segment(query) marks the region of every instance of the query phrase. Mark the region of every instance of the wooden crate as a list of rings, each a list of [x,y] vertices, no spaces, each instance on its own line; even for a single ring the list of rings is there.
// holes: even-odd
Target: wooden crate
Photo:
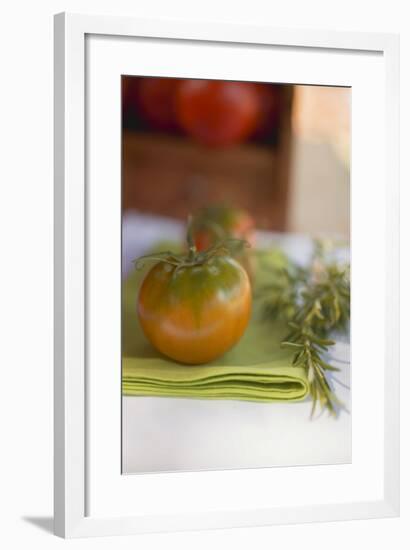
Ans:
[[[226,149],[207,149],[182,136],[124,130],[122,158],[123,164],[123,209],[131,209],[184,219],[192,212],[205,205],[221,203],[243,207],[250,211],[256,220],[258,227],[282,231],[286,229],[291,144],[290,123],[291,94],[281,116],[280,128],[277,145],[262,143],[247,143]]]

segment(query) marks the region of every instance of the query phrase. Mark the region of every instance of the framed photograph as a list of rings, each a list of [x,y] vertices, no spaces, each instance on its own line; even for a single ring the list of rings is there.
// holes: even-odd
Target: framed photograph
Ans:
[[[394,35],[291,30],[223,24],[61,14],[55,16],[55,534],[65,537],[123,534],[396,516],[399,512],[398,202],[398,37]]]

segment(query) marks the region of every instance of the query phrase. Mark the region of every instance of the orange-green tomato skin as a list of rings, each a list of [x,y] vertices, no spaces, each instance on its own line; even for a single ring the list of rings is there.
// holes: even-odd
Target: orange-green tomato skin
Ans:
[[[223,354],[238,342],[247,327],[251,312],[251,291],[248,275],[237,261],[227,256],[218,256],[203,264],[179,269],[165,262],[159,262],[147,274],[141,286],[138,298],[138,313],[141,326],[146,336],[155,348],[163,354],[179,362],[191,365],[209,362]]]

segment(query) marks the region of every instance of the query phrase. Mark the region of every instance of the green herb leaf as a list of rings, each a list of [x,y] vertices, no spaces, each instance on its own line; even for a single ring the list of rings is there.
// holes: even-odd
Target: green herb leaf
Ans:
[[[264,301],[265,318],[287,321],[290,329],[289,333],[282,342],[283,347],[296,350],[291,363],[305,368],[310,387],[312,402],[311,416],[313,417],[318,403],[332,415],[337,416],[339,409],[344,406],[336,397],[326,376],[327,373],[341,370],[329,364],[323,359],[323,353],[336,342],[328,336],[335,331],[346,330],[350,317],[350,266],[326,261],[326,254],[329,244],[324,245],[316,243],[315,251],[308,269],[301,268],[289,262],[289,269],[271,270],[272,282],[258,290],[258,297]]]

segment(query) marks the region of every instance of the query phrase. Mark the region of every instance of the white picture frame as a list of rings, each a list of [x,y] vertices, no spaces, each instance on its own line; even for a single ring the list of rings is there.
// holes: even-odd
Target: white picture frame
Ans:
[[[91,15],[59,14],[55,16],[55,376],[54,380],[55,404],[55,534],[64,537],[94,536],[199,529],[396,516],[399,512],[399,365],[398,225],[398,120],[398,39],[397,35],[320,31],[307,31],[197,22],[149,20]],[[380,421],[373,437],[377,445],[379,470],[373,472],[380,489],[323,501],[268,505],[266,497],[259,502],[256,490],[251,506],[196,509],[196,502],[190,503],[189,512],[177,512],[169,507],[165,510],[149,505],[145,514],[143,501],[136,513],[92,514],[89,509],[89,478],[94,475],[92,462],[87,461],[87,453],[93,444],[92,423],[87,422],[89,386],[86,368],[87,347],[86,324],[87,294],[86,273],[89,250],[86,239],[87,224],[86,163],[86,41],[88,36],[143,38],[154,43],[158,40],[178,41],[179,49],[190,43],[238,47],[255,45],[299,51],[307,48],[313,54],[350,52],[358,56],[363,54],[383,56],[383,92],[378,99],[380,109],[384,109],[383,126],[386,138],[381,142],[385,171],[380,174],[380,201],[373,207],[381,209],[385,222],[380,229],[384,302],[382,337],[384,346],[383,369],[378,386],[382,401],[377,417]],[[100,488],[106,489],[107,500],[116,501],[116,490],[107,478],[106,485],[99,477]],[[261,488],[267,486],[270,468],[255,473]],[[214,472],[220,482],[225,476],[229,483],[236,483],[235,472]],[[335,480],[342,470],[319,466],[326,469],[326,480]],[[167,483],[167,474],[150,477],[156,488]],[[361,228],[353,222],[353,244]],[[183,482],[174,476],[169,482],[168,488]],[[196,473],[177,475],[190,477],[188,483],[194,484]],[[300,479],[307,475],[304,468],[294,472]],[[353,447],[353,464],[362,460]],[[357,253],[366,240],[357,237]],[[359,322],[352,324],[353,342]],[[360,273],[353,268],[353,276],[358,282]],[[361,174],[360,162],[356,161],[356,174]],[[111,446],[120,454],[116,439]],[[368,215],[369,224],[375,223],[372,216]],[[152,482],[145,490],[154,491]],[[315,467],[309,467],[313,477]],[[358,298],[353,291],[352,301]]]

